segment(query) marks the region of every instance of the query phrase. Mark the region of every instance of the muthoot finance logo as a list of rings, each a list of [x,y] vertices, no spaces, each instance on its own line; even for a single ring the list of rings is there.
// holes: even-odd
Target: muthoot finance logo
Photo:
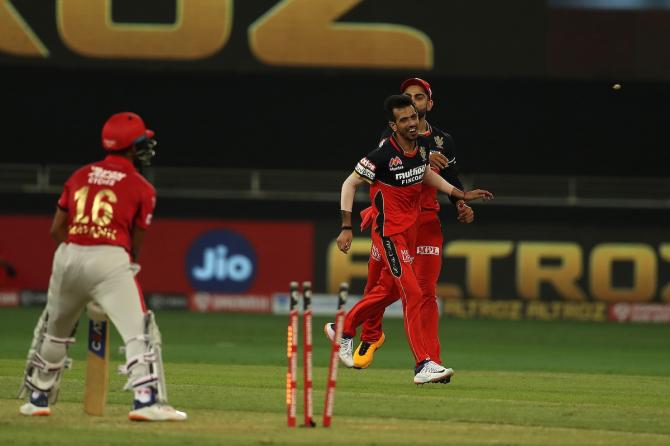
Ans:
[[[257,264],[257,258],[252,245],[247,239],[234,231],[226,230],[212,230],[201,235],[192,245],[189,250],[186,261],[187,275],[192,287],[197,291],[220,292],[224,293],[231,292],[243,292],[249,289],[253,283],[255,276]]]

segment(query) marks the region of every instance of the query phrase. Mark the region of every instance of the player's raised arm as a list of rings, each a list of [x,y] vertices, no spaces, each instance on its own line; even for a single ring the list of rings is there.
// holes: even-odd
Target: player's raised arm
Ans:
[[[350,247],[353,236],[352,227],[352,213],[354,197],[357,189],[364,181],[358,174],[354,172],[343,182],[341,190],[341,209],[342,229],[340,234],[337,239],[337,246],[342,252],[347,253]]]
[[[465,201],[472,201],[480,198],[485,200],[489,200],[493,199],[493,194],[489,191],[478,189],[466,192],[464,192],[455,187],[439,175],[430,169],[428,169],[424,177],[423,182],[428,185],[433,187],[449,195]]]

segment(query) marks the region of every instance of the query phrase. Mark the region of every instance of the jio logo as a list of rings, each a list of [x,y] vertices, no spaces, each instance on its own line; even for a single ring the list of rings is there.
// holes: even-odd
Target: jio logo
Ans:
[[[256,255],[252,246],[247,239],[235,232],[228,230],[212,230],[203,234],[193,243],[188,252],[186,261],[187,275],[193,288],[199,291],[218,292],[244,292],[250,287],[255,276],[257,260]]]

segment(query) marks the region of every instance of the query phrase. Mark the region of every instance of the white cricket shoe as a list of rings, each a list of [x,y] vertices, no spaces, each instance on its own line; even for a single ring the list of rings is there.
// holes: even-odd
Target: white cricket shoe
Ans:
[[[29,402],[27,402],[20,407],[20,413],[27,416],[51,416],[51,411],[49,407],[43,407],[37,406]]]
[[[339,356],[340,359],[345,366],[349,368],[352,368],[354,364],[353,355],[353,338],[342,337],[340,341]],[[334,343],[336,334],[335,331],[335,323],[326,323],[323,330],[332,343],[333,341]]]
[[[27,402],[20,407],[20,413],[27,416],[51,416],[51,411],[48,405],[48,396],[46,393],[36,392],[32,392],[28,402]]]
[[[429,361],[424,363],[420,370],[416,371],[414,378],[414,383],[417,384],[434,383],[444,381],[451,378],[455,372],[450,368],[446,368],[432,361]]]
[[[156,403],[155,404],[130,411],[128,415],[129,420],[134,421],[185,421],[188,417],[186,412],[178,411],[169,405]]]

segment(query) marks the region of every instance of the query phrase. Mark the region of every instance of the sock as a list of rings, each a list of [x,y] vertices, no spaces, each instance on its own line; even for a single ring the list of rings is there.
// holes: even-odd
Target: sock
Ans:
[[[151,401],[152,397],[152,392],[150,388],[142,388],[135,390],[135,394],[134,399],[140,403],[147,403]]]
[[[425,364],[431,360],[429,359],[425,359],[416,365],[415,370],[415,374],[419,373]]]

